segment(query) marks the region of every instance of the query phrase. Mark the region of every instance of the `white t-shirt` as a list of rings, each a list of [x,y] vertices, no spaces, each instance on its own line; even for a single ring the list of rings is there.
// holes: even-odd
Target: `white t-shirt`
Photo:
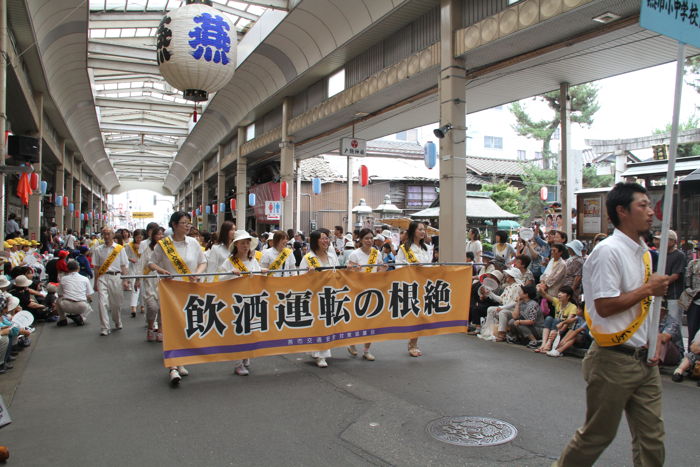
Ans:
[[[185,237],[184,241],[177,242],[173,240],[173,244],[182,259],[188,267],[191,273],[195,273],[199,264],[207,263],[204,254],[198,241],[192,237]],[[153,256],[151,262],[173,274],[181,274],[174,267],[161,247],[159,242],[155,247]],[[186,278],[182,277],[173,278],[179,280],[185,280]]]
[[[269,268],[271,264],[275,261],[281,252],[271,246],[270,248],[264,250],[260,263],[260,267],[264,269]],[[274,273],[273,275],[279,277],[291,276],[297,274],[290,272],[281,272],[283,270],[296,269],[295,262],[294,254],[290,250],[290,253],[282,266],[278,270],[279,272]]]
[[[247,268],[248,272],[260,272],[261,270],[260,265],[253,254],[252,259],[242,260],[243,265]],[[237,269],[232,262],[227,258],[220,267],[218,272],[232,272]],[[232,275],[230,276],[221,276],[218,280],[226,280],[230,278],[233,278],[237,277]]]
[[[125,244],[124,249],[126,253],[129,260],[133,259],[137,261],[133,262],[129,261],[129,265],[128,267],[130,275],[141,275],[143,268],[140,261],[140,256],[135,253],[132,248],[130,244]],[[143,240],[137,247],[137,251],[141,254],[141,246],[144,242]]]
[[[348,258],[348,263],[353,263],[356,265],[365,265],[369,264],[369,254],[366,254],[359,248],[352,251]],[[383,261],[381,253],[378,253],[374,264],[383,265]],[[378,268],[372,268],[371,272],[377,272]],[[360,270],[365,271],[365,267]]]
[[[418,260],[419,263],[432,263],[432,253],[430,249],[424,250],[419,246],[414,243],[411,245],[411,249]],[[396,257],[396,266],[404,265],[409,264],[409,262],[401,247],[399,247]]]
[[[98,271],[117,245],[118,244],[114,243],[108,247],[104,244],[97,246],[93,251],[92,257],[95,271]],[[123,247],[117,256],[108,268],[107,272],[121,272],[121,266],[128,267],[129,262],[126,252],[127,247]]]
[[[219,243],[212,246],[209,252],[207,259],[207,273],[214,273],[218,271],[224,262],[228,257],[231,254],[228,248],[223,244]],[[208,280],[213,280],[213,276],[208,276]]]
[[[482,244],[478,239],[473,241],[468,241],[466,245],[466,253],[471,251],[474,255],[474,262],[481,262],[482,258],[481,259],[482,251]]]
[[[327,255],[327,261],[321,261],[321,259],[317,257],[313,251],[309,251],[309,252],[302,260],[298,268],[308,270],[300,272],[300,274],[306,273],[311,266],[308,262],[307,257],[316,257],[320,263],[321,267],[335,267],[339,266],[339,262],[337,257],[335,255],[331,255],[330,252]]]
[[[612,333],[624,330],[641,312],[639,302],[627,310],[605,318],[598,315],[595,306],[595,299],[617,297],[624,293],[630,292],[642,286],[644,282],[644,269],[643,256],[648,249],[642,242],[636,242],[620,231],[615,229],[613,234],[603,242],[598,244],[593,250],[584,264],[582,281],[585,292],[586,307],[592,322],[592,328],[596,328],[605,333]],[[648,329],[652,315],[651,311],[645,321],[625,344],[639,348],[647,344]]]

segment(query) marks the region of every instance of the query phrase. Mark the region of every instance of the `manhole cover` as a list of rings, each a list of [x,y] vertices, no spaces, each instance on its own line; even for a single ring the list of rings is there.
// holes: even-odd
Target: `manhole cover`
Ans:
[[[517,430],[513,425],[496,419],[480,417],[456,416],[444,417],[433,421],[428,424],[427,429],[428,433],[437,440],[447,443],[463,446],[490,446],[502,444],[513,440],[517,435]]]

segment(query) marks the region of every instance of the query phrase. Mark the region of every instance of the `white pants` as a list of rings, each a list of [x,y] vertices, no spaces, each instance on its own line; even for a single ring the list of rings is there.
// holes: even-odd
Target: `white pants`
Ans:
[[[674,318],[682,328],[682,312],[679,306],[678,299],[672,300],[667,298],[667,308],[668,314]]]
[[[330,358],[331,356],[331,351],[329,348],[328,350],[311,352],[310,354],[312,358]]]
[[[121,322],[120,311],[123,301],[122,279],[116,275],[101,275],[98,279],[98,285],[99,307],[101,328],[103,332],[111,330],[110,321],[110,314],[116,328],[121,327]]]
[[[140,293],[140,289],[136,290],[134,288],[132,283],[132,289],[128,292],[127,293],[130,297],[130,306],[133,308],[137,307],[139,301]]]
[[[59,298],[57,302],[57,309],[59,313],[59,319],[65,319],[67,315],[82,315],[83,318],[87,317],[87,315],[91,313],[92,309],[90,305],[87,301],[83,302],[77,302],[73,301],[63,298]]]

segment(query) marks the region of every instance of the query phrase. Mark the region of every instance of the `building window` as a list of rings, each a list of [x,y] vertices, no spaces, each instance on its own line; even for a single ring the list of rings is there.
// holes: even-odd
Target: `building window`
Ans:
[[[328,79],[328,88],[327,97],[331,97],[339,93],[345,89],[345,71],[346,70],[342,69],[332,75]]]
[[[502,137],[490,136],[484,136],[484,148],[502,149],[503,147],[503,139]]]
[[[396,134],[396,139],[402,141],[407,141],[407,131],[403,131]]]
[[[518,160],[523,161],[524,161],[527,159],[525,150],[517,150],[517,156]]]
[[[249,141],[255,138],[255,123],[252,123],[246,127],[245,133],[246,141]]]
[[[437,197],[437,193],[434,186],[406,186],[406,209],[421,209],[429,207]]]
[[[542,160],[542,152],[536,151],[535,154],[535,160]]]
[[[552,135],[552,139],[555,140],[559,140],[560,138],[560,127],[557,127]]]

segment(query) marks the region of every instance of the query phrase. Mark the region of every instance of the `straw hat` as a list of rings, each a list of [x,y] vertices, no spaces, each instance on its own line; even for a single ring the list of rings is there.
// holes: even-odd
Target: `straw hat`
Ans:
[[[20,275],[15,278],[15,285],[19,287],[26,287],[30,286],[32,282],[24,275]]]
[[[20,303],[20,299],[14,296],[10,296],[8,300],[8,310],[11,311],[18,307]]]
[[[584,245],[580,241],[575,239],[570,242],[566,244],[566,247],[571,249],[577,257],[578,256],[582,256],[582,251],[584,247]]]
[[[516,282],[520,282],[522,279],[522,275],[520,271],[518,269],[514,268],[509,268],[502,272],[512,277]]]
[[[0,289],[4,289],[10,286],[11,284],[7,278],[3,275],[1,275],[0,278]]]

